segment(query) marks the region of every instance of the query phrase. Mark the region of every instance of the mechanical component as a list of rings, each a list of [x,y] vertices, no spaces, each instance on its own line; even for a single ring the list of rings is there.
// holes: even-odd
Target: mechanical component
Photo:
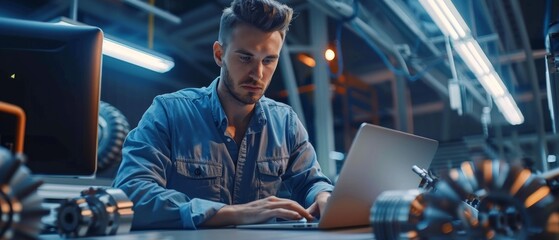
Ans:
[[[0,239],[35,239],[42,227],[41,217],[49,213],[47,209],[44,209],[41,205],[43,199],[36,194],[37,188],[43,183],[30,176],[30,171],[23,164],[24,160],[23,147],[25,131],[25,112],[18,106],[3,102],[0,102],[0,113],[6,113],[14,115],[17,118],[15,147],[12,145],[15,155],[0,146]]]
[[[389,191],[383,192],[375,202],[371,211],[371,221],[376,239],[465,239],[465,227],[458,217],[458,212],[461,211],[476,215],[477,211],[471,208],[465,203],[458,201],[452,201],[446,196],[430,192],[425,192],[421,190],[409,190],[405,191]]]
[[[42,228],[41,217],[48,214],[48,210],[41,207],[42,199],[36,193],[37,188],[43,183],[30,176],[30,171],[22,163],[22,155],[17,155],[13,157],[10,151],[0,147],[0,239],[35,239]]]
[[[106,169],[115,163],[121,161],[121,150],[125,139],[129,131],[129,124],[125,116],[120,111],[110,104],[101,101],[99,107],[98,132],[98,152],[97,150],[98,169],[102,170]]]
[[[517,239],[557,239],[559,217],[557,203],[551,193],[550,189],[542,178],[531,174],[530,170],[514,165],[510,165],[502,161],[487,160],[474,162],[463,162],[459,168],[450,170],[442,177],[455,194],[461,199],[467,199],[475,196],[479,197],[478,217],[464,215],[460,216],[470,229],[469,236],[475,239],[500,239],[504,238]]]
[[[133,212],[132,208],[133,204],[122,190],[114,188],[93,188],[93,187],[81,192],[81,197],[65,200],[57,210],[57,218],[56,222],[59,234],[66,237],[74,237],[97,236],[122,234],[130,232],[133,216]]]

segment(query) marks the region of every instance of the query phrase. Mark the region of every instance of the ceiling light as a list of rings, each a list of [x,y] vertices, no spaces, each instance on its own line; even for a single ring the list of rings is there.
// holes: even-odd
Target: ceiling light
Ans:
[[[124,41],[116,40],[104,34],[102,53],[108,56],[157,72],[164,73],[168,71],[174,67],[174,62],[172,58],[155,52],[148,49],[142,49],[138,47],[133,47],[129,44],[125,44]],[[62,17],[55,23],[59,24],[72,26],[73,25],[84,25],[84,24]]]
[[[335,57],[336,56],[335,52],[331,49],[327,49],[325,52],[325,59],[328,61],[332,61]]]
[[[163,73],[168,71],[174,67],[174,61],[170,57],[164,56],[135,48],[129,46],[120,42],[105,37],[103,43],[103,54],[115,58],[149,69],[158,72]]]
[[[450,0],[418,0],[434,21],[444,35],[451,38],[455,49],[458,54],[479,81],[487,93],[491,95],[499,109],[509,123],[515,125],[523,123],[524,118],[514,100],[506,88],[503,82],[477,41],[471,35],[470,30],[461,16],[453,4]]]

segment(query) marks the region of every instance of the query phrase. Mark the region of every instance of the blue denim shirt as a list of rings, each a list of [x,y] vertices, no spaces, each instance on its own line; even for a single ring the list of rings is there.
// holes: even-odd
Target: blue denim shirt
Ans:
[[[184,89],[173,93],[157,96],[140,121],[137,127],[129,133],[124,144],[122,162],[113,185],[123,190],[134,203],[134,211],[133,228],[177,228],[194,229],[213,215],[226,204],[242,204],[273,195],[292,199],[298,202],[304,207],[310,206],[319,192],[332,191],[333,187],[329,179],[321,172],[313,146],[309,142],[307,133],[291,107],[285,104],[263,97],[257,102],[253,116],[242,142],[238,145],[225,131],[228,124],[226,116],[217,95],[217,78],[206,88]]]

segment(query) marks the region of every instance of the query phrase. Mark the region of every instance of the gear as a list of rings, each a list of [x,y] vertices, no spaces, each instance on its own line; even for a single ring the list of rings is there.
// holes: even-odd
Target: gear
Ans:
[[[30,176],[30,171],[22,164],[23,160],[21,155],[12,156],[11,152],[0,147],[0,239],[35,239],[42,228],[41,218],[50,212],[41,206],[42,199],[37,195],[36,190],[43,183]]]
[[[81,197],[67,200],[63,202],[57,210],[57,225],[59,234],[66,237],[102,236],[129,233],[133,217],[133,212],[132,208],[133,204],[122,190],[114,188],[90,188],[81,192]]]

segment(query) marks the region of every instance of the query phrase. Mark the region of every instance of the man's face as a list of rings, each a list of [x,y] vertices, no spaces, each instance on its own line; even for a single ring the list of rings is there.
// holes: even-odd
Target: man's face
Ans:
[[[243,104],[254,104],[261,98],[269,85],[274,72],[277,66],[280,52],[283,41],[280,32],[265,33],[251,26],[244,24],[238,24],[233,30],[229,41],[223,46],[217,46],[221,54],[216,52],[216,47],[214,43],[214,54],[216,61],[221,67],[221,79],[217,90],[223,95],[229,95],[237,101]]]

